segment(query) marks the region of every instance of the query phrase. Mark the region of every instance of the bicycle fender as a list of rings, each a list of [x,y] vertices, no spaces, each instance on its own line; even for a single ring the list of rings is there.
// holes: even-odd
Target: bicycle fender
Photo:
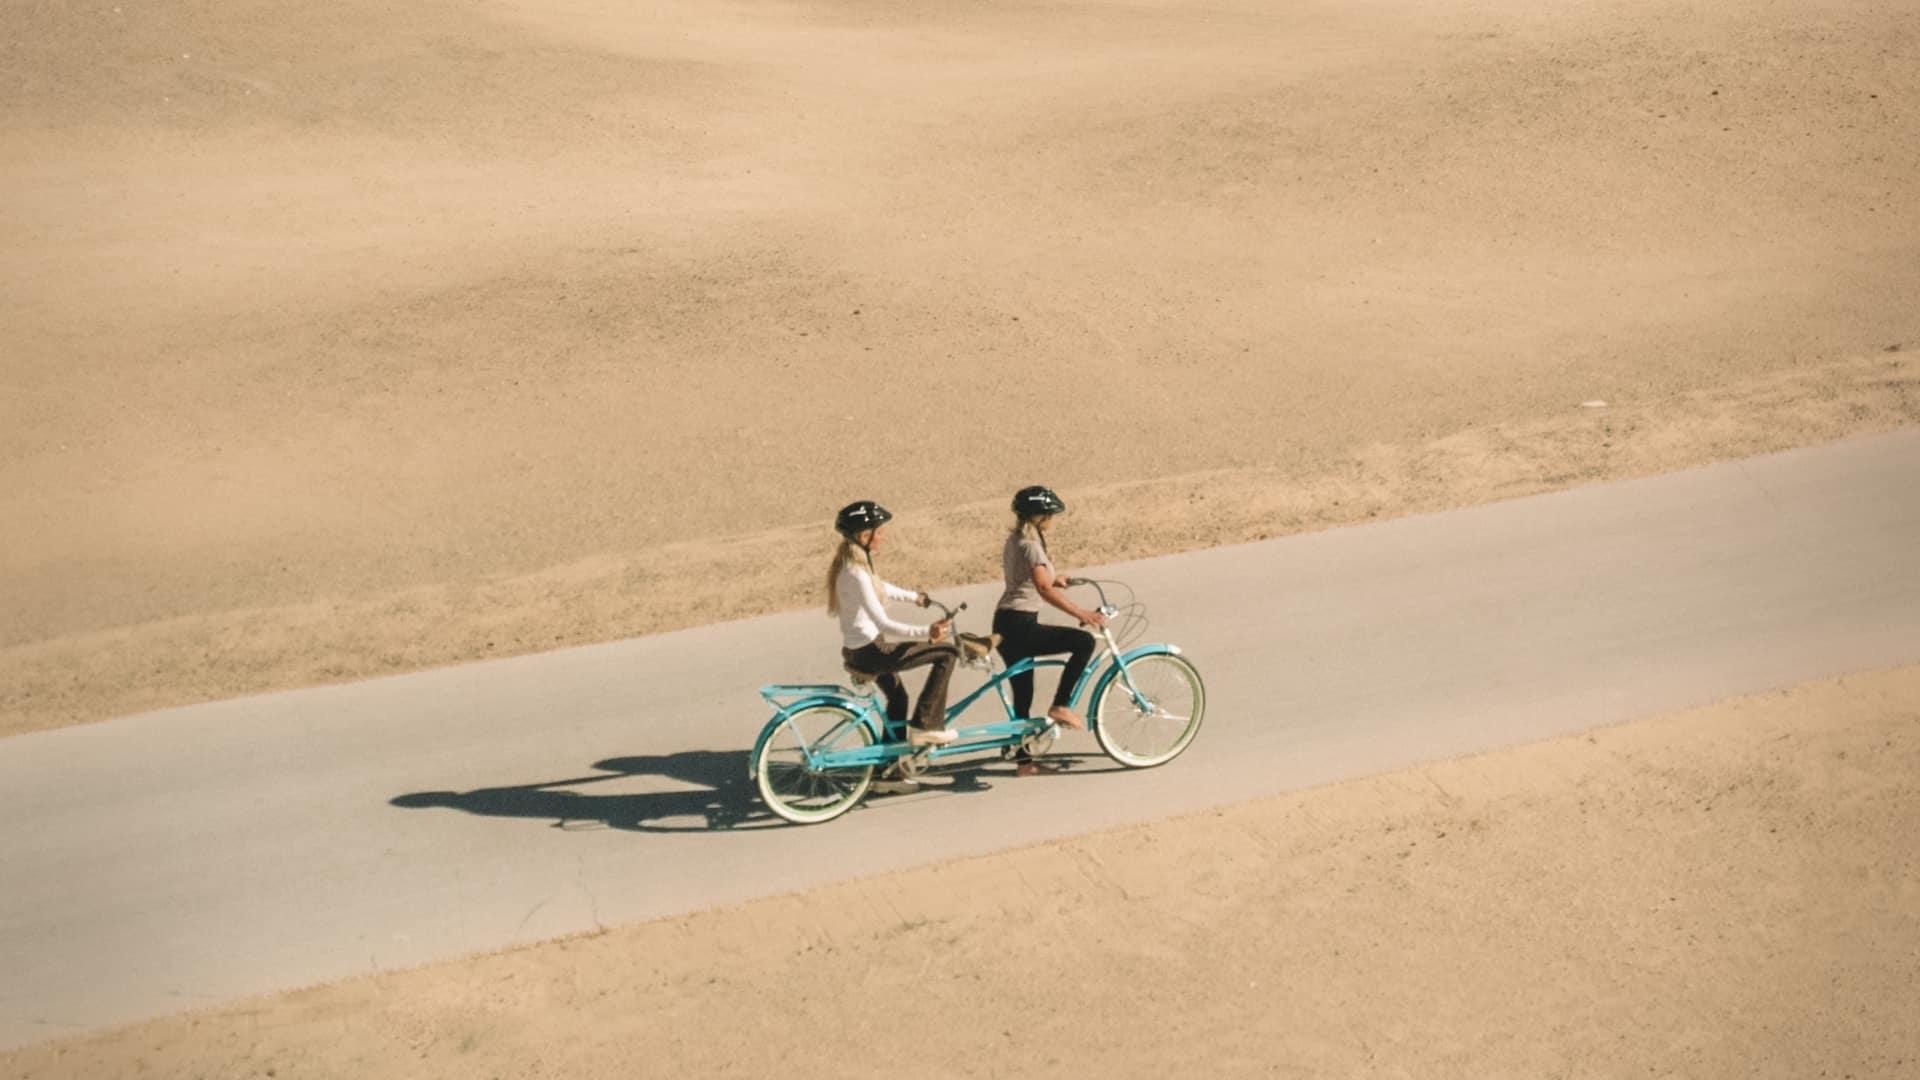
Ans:
[[[1109,684],[1119,676],[1122,661],[1129,663],[1138,658],[1151,655],[1163,655],[1184,656],[1183,651],[1176,645],[1160,643],[1140,646],[1127,651],[1105,667],[1094,684],[1089,704],[1088,720],[1090,726],[1098,722],[1098,708],[1103,695]]]
[[[776,711],[763,726],[755,741],[747,762],[749,779],[756,776],[760,756],[766,743],[790,714],[804,709],[823,705],[837,708],[864,724],[874,733],[876,743],[883,741],[883,733],[875,728],[871,712],[863,703],[840,695],[822,694],[795,701]]]

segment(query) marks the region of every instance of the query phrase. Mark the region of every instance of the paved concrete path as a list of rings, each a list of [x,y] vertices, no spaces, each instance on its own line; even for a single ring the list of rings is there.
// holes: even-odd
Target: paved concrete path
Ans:
[[[1188,755],[1162,770],[1125,774],[1092,757],[1063,777],[1017,781],[996,762],[954,789],[876,800],[826,827],[780,827],[753,803],[744,757],[765,712],[754,691],[762,682],[837,678],[835,632],[819,613],[794,613],[587,648],[173,710],[0,741],[0,1045],[13,1045],[360,972],[408,965],[1205,807],[1574,731],[1826,675],[1920,660],[1920,429],[1820,448],[1454,512],[1103,568],[1100,575],[1128,580],[1152,609],[1151,639],[1180,642],[1209,679],[1208,725]],[[995,593],[983,587],[954,593],[984,610]],[[1092,754],[1091,739],[1073,735],[1059,749]]]

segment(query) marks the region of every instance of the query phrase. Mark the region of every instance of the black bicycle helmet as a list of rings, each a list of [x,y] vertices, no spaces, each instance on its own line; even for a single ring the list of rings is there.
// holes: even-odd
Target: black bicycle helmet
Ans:
[[[1023,520],[1059,514],[1067,510],[1064,502],[1050,489],[1041,485],[1033,485],[1017,491],[1012,501],[1012,511]]]
[[[843,507],[836,516],[835,528],[838,533],[850,540],[855,539],[859,533],[876,528],[890,520],[893,515],[883,506],[873,500],[860,500]]]

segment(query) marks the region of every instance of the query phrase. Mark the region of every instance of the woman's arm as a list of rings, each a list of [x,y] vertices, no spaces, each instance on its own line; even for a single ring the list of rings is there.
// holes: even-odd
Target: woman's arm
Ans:
[[[903,589],[883,580],[878,583],[879,590],[889,600],[900,602],[909,602],[918,604],[924,607],[925,593]]]
[[[1043,563],[1036,563],[1032,569],[1033,581],[1040,595],[1046,602],[1068,614],[1080,623],[1098,627],[1105,625],[1105,617],[1097,612],[1088,611],[1074,603],[1063,589],[1072,579],[1055,574],[1051,566]]]
[[[917,639],[929,638],[936,642],[944,640],[946,625],[944,621],[928,625],[918,625],[905,623],[893,618],[886,610],[872,576],[856,567],[847,568],[853,573],[860,589],[860,606],[883,634],[894,638]],[[879,582],[880,587],[884,588],[889,598],[902,601],[917,601],[919,594],[903,590],[884,582]]]

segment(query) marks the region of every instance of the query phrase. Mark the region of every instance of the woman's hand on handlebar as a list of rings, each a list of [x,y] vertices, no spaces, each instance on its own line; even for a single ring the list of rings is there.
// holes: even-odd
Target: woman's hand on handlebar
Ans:
[[[1082,625],[1088,625],[1098,628],[1106,625],[1106,617],[1099,612],[1080,608],[1069,600],[1062,593],[1057,596],[1048,596],[1048,601],[1071,615]],[[1078,585],[1091,584],[1089,581],[1064,575],[1055,575],[1051,581],[1051,588],[1061,590]]]
[[[916,602],[920,608],[928,608],[932,603],[932,599],[929,593],[925,591],[919,591]]]
[[[929,625],[929,639],[934,643],[939,643],[945,640],[951,633],[951,618],[937,621]]]

